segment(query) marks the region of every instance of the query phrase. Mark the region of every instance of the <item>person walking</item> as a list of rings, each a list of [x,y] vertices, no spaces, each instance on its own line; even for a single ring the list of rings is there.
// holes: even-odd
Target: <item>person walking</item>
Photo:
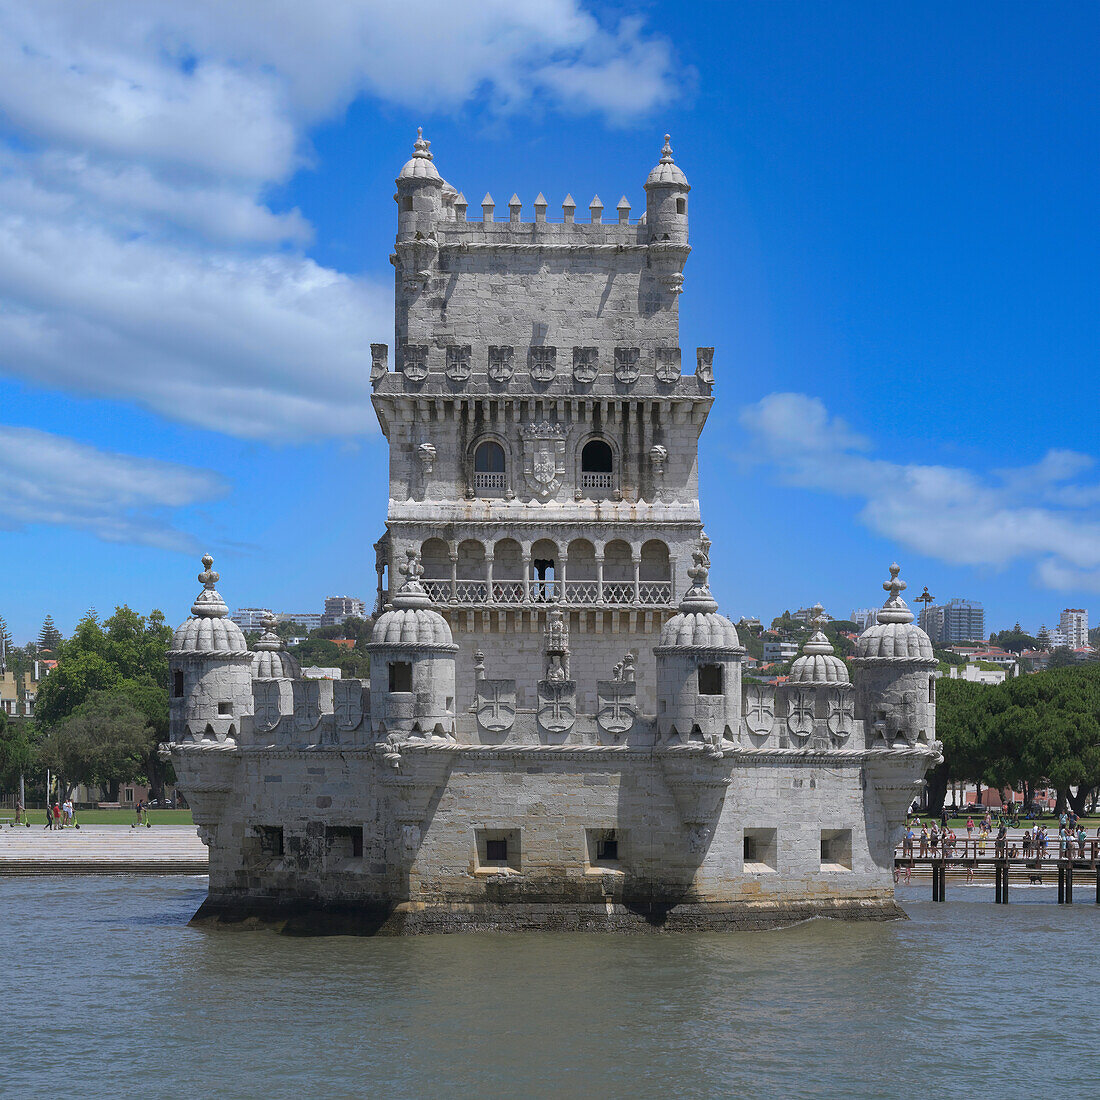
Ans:
[[[56,801],[53,806],[54,826],[57,830],[61,828],[61,809],[59,804]]]
[[[46,823],[44,828],[47,830],[53,830],[53,817],[52,810],[48,802],[45,809]]]
[[[968,817],[966,824],[967,836],[968,842],[972,837],[974,827],[974,823],[972,817]]]

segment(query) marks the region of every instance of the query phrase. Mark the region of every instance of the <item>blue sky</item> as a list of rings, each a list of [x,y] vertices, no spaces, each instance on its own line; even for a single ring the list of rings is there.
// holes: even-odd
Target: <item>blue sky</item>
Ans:
[[[67,632],[87,606],[161,607],[173,623],[187,616],[202,550],[212,551],[230,604],[316,610],[327,593],[373,593],[373,542],[384,529],[386,460],[369,402],[369,342],[392,342],[393,179],[422,124],[441,172],[476,204],[481,196],[562,199],[645,202],[642,185],[667,129],[692,186],[692,246],[681,307],[683,347],[715,344],[716,403],[703,443],[703,506],[724,610],[767,618],[819,599],[836,615],[881,601],[887,564],[896,557],[912,590],[983,600],[990,628],[1055,621],[1062,606],[1095,606],[1100,580],[1097,404],[1100,100],[1095,60],[1100,11],[1095,5],[663,4],[582,5],[578,0],[375,3],[317,0],[309,5],[113,0],[101,4],[0,0],[0,521],[5,579],[0,608],[18,641],[34,635],[48,610]]]

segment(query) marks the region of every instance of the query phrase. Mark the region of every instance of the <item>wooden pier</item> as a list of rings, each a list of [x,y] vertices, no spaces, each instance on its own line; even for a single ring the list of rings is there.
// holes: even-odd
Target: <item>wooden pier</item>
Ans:
[[[1049,838],[1045,849],[1025,851],[1019,837],[1004,840],[959,840],[946,848],[931,849],[928,845],[923,853],[915,842],[911,851],[899,844],[895,854],[895,882],[917,870],[930,873],[933,902],[945,902],[947,871],[965,875],[970,883],[976,874],[993,874],[996,904],[1008,904],[1010,876],[1015,875],[1018,882],[1024,875],[1033,881],[1057,871],[1058,904],[1072,904],[1075,878],[1095,883],[1095,903],[1100,906],[1100,838],[1089,838],[1082,844],[1075,842],[1071,851],[1061,849],[1059,837]]]

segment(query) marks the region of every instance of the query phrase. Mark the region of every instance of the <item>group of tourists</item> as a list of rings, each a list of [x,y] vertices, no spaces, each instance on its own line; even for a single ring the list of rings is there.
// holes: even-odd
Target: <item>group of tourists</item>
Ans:
[[[52,806],[48,803],[45,809],[46,824],[44,828],[50,830],[71,827],[79,828],[76,818],[76,810],[72,801],[68,798],[62,803],[54,802]]]

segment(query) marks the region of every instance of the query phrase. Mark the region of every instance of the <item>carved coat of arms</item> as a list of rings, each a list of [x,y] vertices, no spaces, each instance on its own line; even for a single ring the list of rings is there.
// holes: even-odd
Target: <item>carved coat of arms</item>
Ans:
[[[293,697],[295,725],[300,732],[307,732],[315,729],[321,718],[320,695],[320,682],[315,680],[294,680],[293,685]]]
[[[471,356],[472,350],[470,345],[451,345],[446,348],[446,362],[445,373],[450,380],[456,382],[463,382],[469,380],[471,373]]]
[[[532,380],[541,383],[548,383],[553,379],[556,368],[556,347],[550,346],[532,346],[529,350],[529,370]]]
[[[253,727],[259,732],[264,733],[272,731],[279,722],[281,717],[280,702],[280,684],[273,681],[254,681],[253,685],[254,703]]]
[[[490,381],[498,383],[504,383],[511,379],[515,370],[514,348],[510,346],[492,346],[488,347],[488,362],[487,371]]]
[[[635,382],[639,376],[639,366],[640,348],[616,347],[614,353],[615,358],[614,371],[616,380],[622,383],[629,384]]]
[[[402,372],[407,380],[414,383],[424,382],[428,374],[428,346],[420,344],[405,344],[402,350]]]
[[[585,384],[593,382],[598,374],[598,349],[594,347],[573,347],[573,372],[575,380]]]
[[[854,701],[849,691],[835,688],[829,691],[827,726],[830,733],[838,740],[843,740],[851,734],[854,724]]]
[[[657,348],[656,353],[656,360],[655,373],[658,380],[663,383],[670,384],[675,382],[681,377],[681,351],[679,347],[673,348]]]
[[[751,735],[762,737],[770,735],[774,727],[775,711],[774,689],[768,685],[751,684],[746,687],[744,717],[746,728]]]
[[[813,732],[815,716],[815,700],[813,691],[803,690],[795,690],[788,695],[788,705],[787,726],[788,730],[792,735],[803,738],[808,737]]]
[[[377,384],[388,372],[388,348],[386,344],[372,343],[371,348],[372,359],[371,378],[372,384]]]
[[[503,733],[511,729],[516,715],[516,691],[514,679],[502,680],[481,679],[477,684],[476,716],[479,726],[492,733]]]
[[[539,726],[548,733],[561,734],[571,730],[576,720],[576,682],[571,680],[559,681],[539,680],[537,687],[538,700],[537,715]]]
[[[334,702],[334,712],[337,728],[346,731],[354,730],[361,724],[363,717],[363,696],[362,685],[359,680],[338,680],[333,682]]]
[[[632,728],[637,711],[636,696],[636,685],[635,681],[614,680],[597,682],[597,709],[596,720],[599,728],[608,734],[617,737],[623,735]]]
[[[564,432],[560,425],[544,422],[525,426],[522,433],[523,443],[523,470],[528,490],[540,501],[545,502],[553,498],[560,488],[565,472],[565,449]]]

